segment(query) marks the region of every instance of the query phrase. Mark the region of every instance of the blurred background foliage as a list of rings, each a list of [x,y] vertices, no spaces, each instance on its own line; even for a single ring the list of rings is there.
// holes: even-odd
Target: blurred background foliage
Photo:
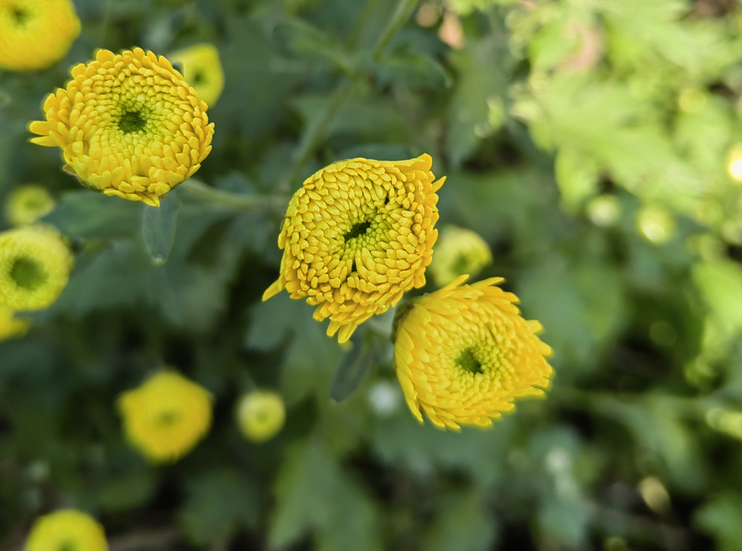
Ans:
[[[0,74],[0,199],[22,184],[41,184],[59,203],[44,219],[70,238],[77,254],[77,268],[62,298],[47,311],[27,316],[33,326],[26,337],[0,343],[0,550],[19,550],[34,518],[62,506],[88,510],[104,524],[113,551],[148,549],[315,549],[323,551],[649,550],[740,549],[742,508],[742,213],[742,3],[736,0],[458,0],[417,2],[406,0],[74,0],[84,30],[65,61],[40,74]],[[431,153],[436,174],[449,176],[440,199],[441,222],[475,230],[489,243],[495,262],[478,277],[502,276],[521,299],[525,317],[542,321],[557,375],[547,401],[524,402],[490,431],[443,432],[416,423],[405,407],[386,354],[346,402],[330,401],[333,375],[344,351],[311,316],[312,308],[283,294],[263,305],[260,294],[276,278],[280,254],[275,241],[288,197],[313,170],[353,155],[393,160]],[[59,152],[28,145],[27,123],[40,117],[43,97],[66,80],[69,65],[89,60],[97,47],[118,50],[140,45],[163,55],[202,41],[216,45],[224,68],[226,88],[208,116],[217,124],[213,151],[197,175],[199,184],[179,188],[180,209],[174,246],[166,263],[154,266],[141,235],[144,206],[91,193],[60,171]],[[151,467],[124,442],[113,402],[163,365],[172,365],[216,395],[214,427],[192,453],[173,466]],[[233,418],[238,396],[255,386],[279,391],[287,405],[287,425],[276,438],[259,446],[244,441]],[[389,331],[393,312],[373,322]]]

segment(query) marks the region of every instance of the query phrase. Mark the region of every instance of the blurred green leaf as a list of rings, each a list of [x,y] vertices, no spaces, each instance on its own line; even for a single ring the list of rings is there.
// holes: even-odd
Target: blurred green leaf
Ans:
[[[325,33],[308,23],[298,19],[290,19],[277,25],[273,32],[279,43],[284,44],[293,54],[306,56],[316,59],[324,59],[330,61],[346,73],[351,74],[355,71],[352,61],[345,53],[345,49],[339,44],[334,41]]]
[[[386,84],[395,82],[406,85],[412,89],[418,89],[423,90],[440,88],[450,86],[451,82],[443,67],[433,59],[420,55],[408,53],[395,53],[373,65],[374,72],[382,84]]]
[[[562,204],[567,212],[576,213],[584,201],[597,191],[600,173],[599,168],[593,159],[569,147],[563,147],[558,152],[555,165],[555,177],[562,196]]]
[[[176,192],[172,191],[169,196],[163,199],[159,208],[149,207],[144,208],[142,223],[142,238],[147,251],[155,265],[164,264],[168,259],[175,241],[178,216],[181,204]]]
[[[129,510],[145,505],[154,492],[156,486],[157,478],[154,472],[149,470],[121,474],[111,477],[101,484],[98,491],[98,500],[102,508],[112,512]]]
[[[333,377],[330,390],[330,398],[336,402],[342,402],[350,397],[358,388],[368,373],[380,360],[382,350],[378,341],[373,332],[359,328],[350,339],[351,347],[342,357]]]
[[[739,521],[742,511],[742,498],[739,494],[725,493],[713,498],[699,509],[694,518],[694,523],[701,527],[705,532],[713,536],[718,546],[716,551],[736,551],[742,538],[742,525]]]
[[[493,549],[499,532],[497,518],[488,508],[482,497],[475,489],[446,496],[440,500],[439,515],[436,521],[431,523],[423,538],[423,551],[447,551],[455,549],[457,551],[487,551]]]
[[[55,226],[66,236],[99,239],[109,239],[114,237],[129,236],[135,235],[141,220],[143,205],[93,192],[89,190],[81,190],[62,194],[59,206],[42,220]]]

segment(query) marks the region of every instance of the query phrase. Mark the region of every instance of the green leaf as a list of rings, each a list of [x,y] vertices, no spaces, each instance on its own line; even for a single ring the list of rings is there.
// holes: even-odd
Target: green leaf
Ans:
[[[93,192],[89,190],[81,190],[63,194],[59,206],[45,217],[43,221],[53,225],[68,237],[75,237],[105,239],[123,236],[134,236],[141,221],[141,214],[143,205]]]
[[[351,348],[344,354],[336,371],[331,385],[330,398],[339,403],[350,397],[358,388],[372,367],[379,362],[381,351],[378,345],[378,340],[372,331],[357,330],[351,339]]]
[[[345,72],[349,74],[355,72],[353,64],[345,54],[343,48],[320,30],[305,22],[298,19],[291,19],[277,25],[273,32],[278,41],[285,46],[293,53],[299,56],[329,60]]]
[[[160,208],[152,207],[146,207],[143,214],[142,225],[142,238],[146,249],[154,264],[161,265],[167,261],[175,241],[178,215],[181,203],[174,189],[162,200]]]
[[[694,521],[701,529],[712,535],[718,544],[717,551],[738,551],[739,543],[742,539],[742,524],[740,520],[742,516],[742,497],[736,494],[728,493],[716,497],[698,510],[695,516]]]
[[[422,550],[427,551],[487,551],[495,548],[494,543],[498,534],[498,524],[494,515],[488,512],[482,496],[472,489],[455,494],[446,496],[441,500],[438,516],[424,536]]]
[[[582,154],[574,148],[564,147],[558,151],[555,167],[555,175],[562,197],[562,204],[567,212],[576,213],[584,201],[594,193],[597,189],[600,171],[598,165],[591,157]]]
[[[156,486],[156,477],[154,472],[150,470],[127,473],[113,476],[100,485],[98,492],[98,499],[101,507],[109,511],[124,511],[143,506],[152,495]]]
[[[393,82],[403,84],[412,89],[428,90],[446,87],[451,85],[451,80],[441,65],[429,57],[411,53],[396,53],[373,65],[374,72],[382,84]]]
[[[196,544],[205,545],[211,542],[227,540],[240,530],[255,527],[260,513],[260,503],[256,487],[253,481],[244,474],[237,471],[220,469],[208,473],[190,481],[188,485],[188,498],[178,518],[187,537]]]

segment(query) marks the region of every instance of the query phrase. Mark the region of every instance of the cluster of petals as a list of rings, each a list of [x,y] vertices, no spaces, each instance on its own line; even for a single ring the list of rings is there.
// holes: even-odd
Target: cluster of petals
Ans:
[[[394,347],[394,366],[409,408],[415,417],[422,423],[424,413],[436,427],[458,430],[462,424],[487,427],[504,412],[512,410],[514,399],[527,396],[544,396],[543,390],[549,388],[553,371],[546,358],[552,350],[535,335],[542,329],[538,322],[523,320],[516,305],[518,298],[497,286],[503,278],[492,278],[470,285],[461,285],[469,277],[464,274],[442,289],[411,302],[398,315]]]
[[[35,311],[47,308],[57,300],[68,283],[71,271],[74,265],[74,257],[62,237],[53,228],[32,226],[10,230],[0,233],[0,303],[16,311]]]
[[[118,400],[118,406],[124,422],[124,430],[129,442],[153,463],[173,462],[185,455],[206,435],[212,423],[212,395],[204,388],[172,371],[164,371],[155,375],[139,387],[121,395]]]
[[[71,509],[63,509],[38,518],[33,525],[25,544],[25,551],[58,551],[62,550],[99,551],[109,551],[103,527],[94,518],[83,512]]]
[[[359,158],[334,163],[309,177],[291,199],[278,241],[283,253],[279,278],[264,292],[263,301],[286,289],[294,299],[306,298],[308,304],[316,306],[314,317],[319,321],[330,318],[327,335],[332,336],[338,331],[338,342],[346,342],[359,324],[397,304],[405,292],[425,285],[425,268],[430,264],[433,246],[437,237],[437,191],[446,179],[436,180],[431,170],[432,158],[426,154],[417,158],[404,161],[381,161]]]
[[[64,58],[81,32],[81,25],[71,0],[0,0],[0,68],[15,71],[33,71],[47,68]]]
[[[38,145],[61,148],[66,171],[76,176],[83,185],[107,195],[143,202],[151,206],[159,206],[161,197],[195,173],[210,152],[214,125],[209,123],[206,104],[165,57],[138,48],[118,54],[105,50],[99,50],[94,61],[76,66],[71,70],[72,78],[65,87],[48,96],[44,104],[46,120],[33,122],[30,126],[31,132],[40,136],[31,140]]]

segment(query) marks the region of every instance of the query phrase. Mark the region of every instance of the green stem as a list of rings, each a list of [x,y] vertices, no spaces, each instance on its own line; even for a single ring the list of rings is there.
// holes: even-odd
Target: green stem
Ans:
[[[284,211],[289,201],[289,197],[280,195],[249,195],[239,194],[217,189],[207,185],[197,180],[189,179],[181,185],[186,191],[207,200],[212,203],[220,204],[242,210],[258,210],[262,209],[273,210],[280,212]]]
[[[373,60],[379,62],[383,52],[401,27],[405,24],[412,14],[417,6],[418,0],[400,0],[396,10],[390,19],[384,31],[377,42],[373,55]]]

